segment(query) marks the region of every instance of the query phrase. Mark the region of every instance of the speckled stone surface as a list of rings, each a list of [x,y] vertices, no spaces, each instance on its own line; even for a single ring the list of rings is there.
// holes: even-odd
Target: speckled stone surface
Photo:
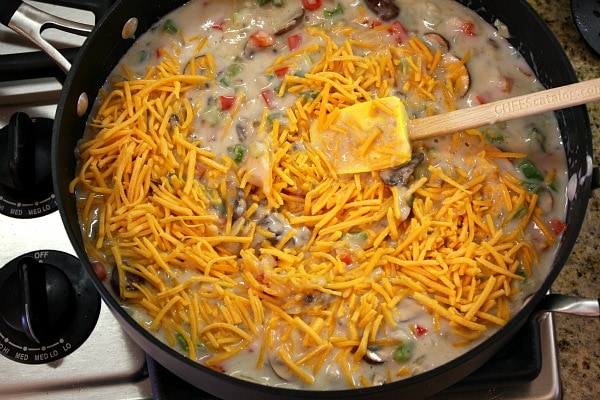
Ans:
[[[600,399],[600,320],[596,318],[586,318],[556,314],[555,318],[563,396],[565,400],[580,399]],[[552,287],[553,292],[591,298],[600,298],[600,190],[596,190],[589,202],[586,220],[582,227],[577,243],[567,263]],[[600,59],[580,36],[572,17],[569,0],[528,0],[545,21],[561,43],[571,61],[579,79],[582,80],[600,77]],[[595,164],[600,165],[600,103],[596,102],[587,106],[589,114],[594,146],[593,153]]]

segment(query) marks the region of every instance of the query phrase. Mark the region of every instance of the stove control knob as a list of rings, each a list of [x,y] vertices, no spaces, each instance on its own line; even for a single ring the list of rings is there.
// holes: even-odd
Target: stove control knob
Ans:
[[[4,308],[4,319],[12,328],[23,333],[30,339],[39,344],[52,340],[60,335],[60,331],[64,326],[68,317],[72,312],[74,296],[68,277],[58,268],[50,264],[40,263],[30,257],[22,257],[17,263],[17,270],[11,275],[2,288],[2,308]]]
[[[100,298],[78,259],[68,254],[56,251],[38,251],[24,255],[13,260],[0,270],[0,354],[19,362],[30,364],[46,363],[64,357],[79,347],[87,338],[95,326],[100,310]]]
[[[31,118],[23,112],[17,112],[11,116],[9,124],[0,129],[0,213],[14,218],[32,218],[49,214],[57,209],[57,204],[53,192],[51,168],[51,143],[53,124],[53,120],[46,118]]]
[[[3,133],[0,139],[3,144],[0,148],[0,182],[7,187],[21,191],[33,188],[48,179],[51,173],[50,160],[50,148],[51,134],[42,135],[37,133],[37,121],[32,120],[28,115],[22,112],[12,114],[9,124],[3,129]]]

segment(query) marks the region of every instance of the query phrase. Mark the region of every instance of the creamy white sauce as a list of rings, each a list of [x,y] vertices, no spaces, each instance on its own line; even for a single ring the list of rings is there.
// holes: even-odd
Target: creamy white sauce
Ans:
[[[324,0],[321,8],[315,12],[307,11],[300,25],[289,32],[275,37],[276,43],[267,49],[254,50],[250,58],[245,47],[251,35],[258,30],[274,32],[299,8],[300,0],[284,0],[285,6],[281,9],[269,4],[260,8],[255,1],[206,1],[194,0],[167,16],[178,29],[175,34],[165,34],[161,28],[164,19],[137,41],[122,61],[136,76],[143,76],[148,64],[158,62],[157,51],[161,48],[179,52],[178,56],[186,66],[198,43],[190,38],[207,35],[206,49],[214,55],[219,72],[216,82],[188,94],[198,111],[194,121],[195,139],[201,139],[205,147],[217,154],[227,154],[234,145],[243,143],[256,158],[269,149],[257,135],[257,126],[265,109],[283,124],[287,122],[284,111],[296,100],[294,96],[275,96],[282,79],[264,72],[278,55],[290,53],[288,37],[295,34],[302,34],[302,48],[319,39],[309,37],[304,30],[305,26],[318,25],[326,28],[358,19],[361,0],[341,0],[345,13],[328,18],[323,17],[323,10],[333,9],[339,1]],[[470,57],[467,63],[470,79],[470,90],[456,105],[458,109],[543,89],[526,62],[503,38],[509,34],[504,27],[500,32],[460,5],[450,0],[432,1],[395,0],[401,9],[399,20],[409,33],[420,37],[434,31],[448,40],[451,53],[459,58]],[[496,145],[504,150],[525,153],[544,174],[556,168],[555,192],[545,195],[546,219],[564,219],[567,187],[571,198],[575,195],[576,176],[567,186],[566,161],[556,122],[551,113],[483,128],[503,138]],[[398,322],[408,321],[423,328],[425,333],[417,337],[401,323],[396,331],[390,332],[391,338],[415,344],[406,376],[411,376],[436,367],[462,354],[468,347],[459,348],[452,346],[453,336],[446,323],[441,323],[438,332],[434,327],[434,319],[416,301],[408,299],[402,302]],[[258,340],[245,349],[242,354],[223,364],[223,369],[230,375],[268,385],[319,390],[347,388],[347,384],[337,364],[332,362],[319,372],[313,385],[307,386],[292,374],[276,373],[268,366],[260,370],[255,369],[261,344]],[[460,154],[448,154],[445,150],[451,145],[449,136],[427,141],[428,148],[437,155],[435,164],[439,166],[457,165],[469,170]],[[359,371],[377,384],[389,381],[383,368],[393,357],[394,348],[382,348],[379,356],[387,361],[381,365],[362,363]],[[244,101],[231,128],[223,133],[226,112],[219,109],[219,96],[235,96],[238,100],[243,93]],[[258,210],[253,219],[263,222],[267,230],[281,234],[290,228],[284,218]],[[412,119],[424,116],[426,112],[416,99],[407,98],[407,110]],[[308,56],[296,68],[295,73],[303,73],[309,70],[314,61]],[[131,309],[133,316],[148,328],[151,322],[142,311]],[[551,250],[541,254],[540,266],[548,268],[554,255]],[[297,236],[294,245],[300,247],[307,242],[310,232],[302,231]],[[535,281],[545,276],[545,271],[540,271],[526,284],[535,291]],[[360,248],[360,239],[350,238],[350,246]],[[107,84],[121,79],[118,68]],[[200,352],[197,361],[201,363],[211,355]],[[501,167],[514,172],[514,165],[507,161]],[[339,325],[333,333],[343,335],[347,329]],[[373,21],[378,19],[367,10],[367,17]],[[446,111],[441,101],[437,106],[440,112]],[[270,359],[271,364],[277,370],[277,359]],[[490,329],[476,344],[492,333]],[[405,97],[400,87],[395,94]],[[472,24],[465,33],[466,23]]]

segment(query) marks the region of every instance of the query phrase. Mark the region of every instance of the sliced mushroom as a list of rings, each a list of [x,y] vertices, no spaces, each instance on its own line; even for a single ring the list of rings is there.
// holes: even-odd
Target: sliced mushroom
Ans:
[[[386,185],[391,186],[406,186],[409,178],[413,173],[416,168],[424,161],[424,155],[421,153],[412,153],[411,160],[399,166],[382,170],[379,172],[379,176]]]
[[[400,8],[395,2],[394,0],[364,0],[365,5],[383,21],[388,21],[397,18],[400,12]]]
[[[291,31],[297,27],[303,22],[305,14],[304,8],[300,7],[294,9],[289,18],[285,20],[285,22],[275,31],[274,35],[279,36],[283,35]]]
[[[169,127],[172,132],[178,124],[179,125],[181,122],[180,117],[174,114],[169,118]]]
[[[551,193],[547,190],[542,190],[538,195],[538,206],[546,213],[550,212],[552,210],[554,202],[554,199]]]
[[[307,245],[309,242],[311,237],[311,233],[310,229],[304,226],[302,226],[296,229],[296,234],[286,243],[285,247],[298,248]]]
[[[190,74],[203,75],[206,69],[202,66],[202,61],[204,60],[205,56],[206,55],[200,55],[190,60],[184,67],[183,73],[186,74]],[[192,71],[192,66],[194,66],[195,71]]]
[[[257,223],[262,227],[276,236],[268,239],[273,243],[278,243],[290,228],[289,224],[287,222],[283,217],[276,213],[269,213]]]
[[[282,379],[286,381],[293,381],[295,377],[294,373],[283,361],[279,356],[276,351],[268,351],[267,358],[268,356],[269,363],[274,373]]]
[[[363,360],[370,364],[381,364],[385,362],[386,360],[384,356],[384,355],[379,353],[377,348],[367,347],[367,349],[365,355],[363,356]]]
[[[450,53],[446,53],[442,55],[441,64],[448,72],[451,76],[451,77],[455,82],[455,93],[457,97],[464,97],[468,91],[470,87],[470,76],[468,70],[458,57],[455,56]]]
[[[470,77],[468,73],[466,74],[461,76],[457,81],[456,90],[456,94],[460,97],[464,97],[468,91],[470,87]]]
[[[448,53],[450,49],[449,41],[439,34],[434,32],[424,33],[423,37],[424,41],[429,45],[434,48],[438,48],[444,53]]]
[[[310,304],[314,302],[315,300],[315,295],[313,293],[309,293],[305,295],[304,296],[304,301],[306,304]]]
[[[235,197],[233,201],[233,216],[234,220],[236,220],[243,216],[247,209],[247,204],[245,198],[243,189],[237,188]]]
[[[133,292],[137,290],[134,284],[143,284],[145,279],[138,275],[129,272],[125,272],[125,285],[124,290],[128,292]],[[120,282],[118,269],[116,266],[111,273],[110,282],[111,286],[115,293],[119,294],[121,293],[120,286]]]
[[[244,58],[248,59],[252,59],[254,55],[257,51],[258,49],[256,45],[251,41],[253,40],[248,40],[244,46],[242,54]]]
[[[243,143],[246,141],[248,135],[247,126],[247,122],[244,118],[240,118],[238,123],[236,124],[235,128],[237,136],[239,141]]]

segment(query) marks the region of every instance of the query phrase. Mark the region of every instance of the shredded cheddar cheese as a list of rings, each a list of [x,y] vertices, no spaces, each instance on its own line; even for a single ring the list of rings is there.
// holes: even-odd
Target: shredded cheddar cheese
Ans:
[[[338,175],[323,152],[310,144],[309,129],[312,121],[327,128],[340,109],[361,102],[390,95],[390,88],[400,86],[425,100],[442,95],[450,109],[463,62],[442,68],[441,56],[413,37],[407,45],[375,48],[364,56],[361,50],[373,46],[350,36],[340,45],[321,30],[310,28],[311,35],[321,38],[322,45],[312,45],[279,58],[269,68],[272,72],[306,54],[320,57],[304,76],[286,75],[279,93],[299,96],[282,121],[269,124],[265,112],[260,127],[272,147],[264,159],[265,186],[254,183],[252,173],[258,165],[236,164],[229,156],[214,154],[192,136],[193,119],[199,105],[190,103],[186,94],[215,79],[214,59],[209,55],[194,62],[191,75],[183,74],[175,58],[167,56],[142,79],[117,82],[102,102],[90,124],[97,134],[80,145],[81,166],[70,188],[86,195],[79,210],[91,258],[115,265],[121,298],[144,309],[151,319],[150,329],[163,331],[172,345],[181,336],[193,360],[201,343],[211,354],[203,363],[213,368],[258,342],[258,368],[274,353],[301,380],[310,384],[326,362],[337,362],[350,386],[372,384],[367,376],[357,380],[352,372],[372,344],[396,344],[387,334],[399,325],[403,299],[413,298],[437,318],[447,321],[457,336],[456,345],[475,339],[490,326],[506,324],[510,317],[508,303],[517,289],[513,282],[521,280],[520,269],[531,275],[538,255],[523,233],[529,224],[538,226],[550,244],[555,238],[538,216],[537,196],[523,189],[516,178],[493,163],[495,158],[519,158],[522,154],[502,152],[485,144],[477,131],[456,133],[456,144],[468,138],[481,150],[470,155],[471,170],[446,169],[432,165],[404,189],[385,185],[376,172]],[[291,227],[282,238],[260,225],[257,215],[259,208],[282,216]],[[240,217],[232,217],[238,188],[249,204]],[[308,231],[305,246],[293,247],[294,237]],[[406,376],[407,369],[389,370],[389,376]],[[410,218],[402,211],[410,200]],[[231,125],[236,108],[226,123]]]

